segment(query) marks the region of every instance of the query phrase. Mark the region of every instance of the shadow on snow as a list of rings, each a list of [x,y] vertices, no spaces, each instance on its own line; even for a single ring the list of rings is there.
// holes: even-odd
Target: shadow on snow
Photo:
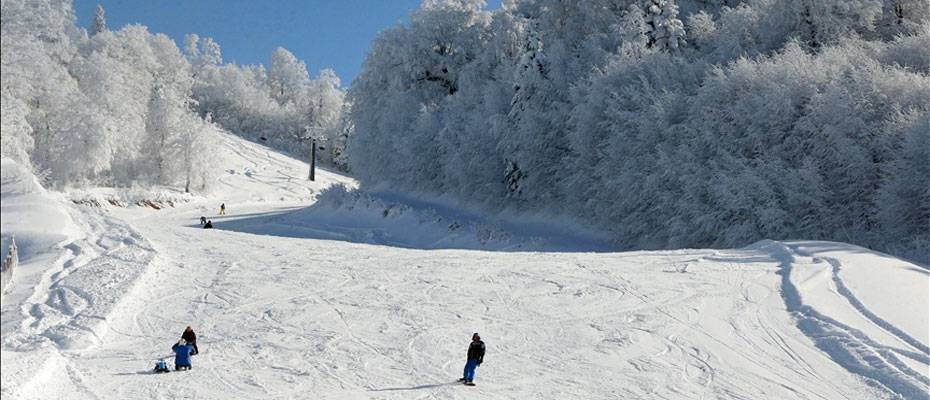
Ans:
[[[554,223],[538,222],[513,222],[492,220],[481,215],[432,204],[401,202],[393,199],[388,203],[344,204],[321,201],[307,207],[287,207],[264,212],[235,215],[215,216],[211,218],[214,229],[261,235],[339,241],[414,249],[455,249],[514,252],[525,251],[570,252],[603,252],[616,251],[615,247],[602,238],[581,234]],[[200,228],[196,223],[189,227]]]

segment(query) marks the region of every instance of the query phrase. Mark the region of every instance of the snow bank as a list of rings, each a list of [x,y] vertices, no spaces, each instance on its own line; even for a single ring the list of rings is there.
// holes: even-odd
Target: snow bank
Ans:
[[[278,212],[215,224],[216,228],[271,235],[344,241],[409,248],[430,249],[473,249],[515,251],[545,250],[552,251],[605,251],[611,247],[605,239],[577,230],[568,229],[553,222],[514,222],[504,219],[496,219],[447,206],[439,202],[416,199],[395,193],[352,190],[342,185],[335,185],[322,191],[316,203],[310,207]]]
[[[129,188],[95,188],[71,190],[68,194],[68,198],[75,204],[99,207],[115,206],[120,207],[136,206],[157,209],[170,207],[189,202],[197,198],[195,195],[172,188],[146,188],[137,186]]]
[[[62,241],[78,236],[80,233],[67,211],[61,204],[61,196],[47,191],[41,186],[34,175],[25,167],[8,158],[3,158],[0,162],[2,170],[2,184],[0,184],[0,196],[2,200],[0,227],[3,239],[2,245],[5,250],[9,244],[8,239],[15,234],[21,263],[29,263],[31,258],[46,253]]]
[[[69,252],[63,245],[81,236],[81,232],[64,205],[62,196],[46,191],[29,169],[6,157],[0,161],[0,197],[2,201],[0,208],[0,235],[3,239],[1,245],[5,253],[14,235],[18,249],[18,263],[13,281],[7,289],[0,310],[2,317],[0,331],[4,340],[2,347],[2,393],[4,398],[13,395],[20,386],[44,375],[47,366],[48,352],[11,352],[7,340],[17,335],[28,325],[28,308],[23,307],[35,293],[34,287],[41,284],[55,267]]]
[[[110,315],[136,284],[155,256],[155,252],[143,237],[125,223],[112,217],[104,210],[97,207],[72,206],[63,195],[44,190],[30,171],[9,160],[2,160],[2,231],[4,238],[15,235],[20,251],[20,261],[13,283],[3,298],[2,313],[2,392],[4,396],[32,398],[28,390],[46,391],[41,380],[52,375],[73,377],[69,366],[62,363],[61,351],[85,349],[97,345],[108,330]]]

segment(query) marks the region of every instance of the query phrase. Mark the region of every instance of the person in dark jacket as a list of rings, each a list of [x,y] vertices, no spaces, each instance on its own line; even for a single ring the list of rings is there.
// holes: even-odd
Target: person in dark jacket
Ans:
[[[203,226],[203,229],[211,229],[213,228],[212,221],[208,220]]]
[[[483,358],[485,354],[485,345],[478,333],[473,333],[472,340],[467,353],[467,361],[464,368],[463,377],[458,380],[466,385],[472,386],[474,385],[473,381],[476,367],[480,365],[483,361]]]
[[[183,339],[181,339],[171,347],[175,354],[175,369],[176,371],[184,369],[191,370],[191,354],[194,348]]]
[[[196,333],[193,331],[191,326],[187,326],[181,336],[181,338],[193,347],[193,351],[192,351],[191,355],[196,355],[200,352],[197,346],[197,340]]]
[[[200,219],[200,223],[201,225],[205,225],[207,221],[208,220],[204,217],[206,216],[201,216]]]

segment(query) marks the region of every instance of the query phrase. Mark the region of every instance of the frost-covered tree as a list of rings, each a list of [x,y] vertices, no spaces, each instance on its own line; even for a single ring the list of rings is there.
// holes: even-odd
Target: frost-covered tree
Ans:
[[[647,25],[643,11],[638,5],[633,4],[624,12],[620,27],[620,33],[622,40],[621,54],[632,57],[639,57],[649,47],[650,39],[648,35],[650,29]]]
[[[687,29],[688,41],[700,47],[706,47],[713,40],[718,28],[713,16],[706,12],[702,11],[691,15],[687,18]]]
[[[173,144],[175,134],[180,127],[180,114],[175,112],[176,108],[171,106],[172,96],[164,85],[156,83],[149,101],[145,126],[147,138],[145,145],[147,154],[151,157],[149,167],[156,182],[161,183],[167,182],[171,174],[169,170],[174,164],[168,160],[169,146]]]
[[[552,108],[561,106],[557,99],[552,97],[556,93],[551,82],[551,66],[541,40],[533,28],[529,28],[524,49],[517,64],[513,80],[514,94],[511,100],[511,108],[508,114],[509,131],[500,138],[499,151],[503,152],[506,162],[503,172],[508,191],[507,196],[522,198],[526,196],[550,196],[560,173],[558,160],[565,157],[568,149],[563,130],[558,119],[560,113]]]
[[[222,61],[220,45],[211,38],[207,37],[202,39],[201,40],[201,50],[200,54],[203,60],[203,63],[211,65],[219,65]]]
[[[152,171],[151,158],[165,155],[161,147],[151,148],[146,122],[154,119],[149,115],[152,92],[156,81],[176,95],[164,111],[175,115],[194,116],[187,105],[191,89],[190,67],[171,39],[163,35],[152,35],[143,26],[133,25],[114,31],[99,28],[91,37],[76,27],[70,2],[54,0],[25,0],[2,2],[2,88],[4,97],[2,122],[5,154],[28,155],[28,161],[49,184],[57,186],[89,184],[124,185],[157,183],[162,171]],[[167,165],[178,160],[165,158],[162,164]]]
[[[926,156],[917,151],[905,152],[902,146],[920,147],[913,116],[927,116],[930,101],[925,82],[930,71],[930,30],[914,29],[924,11],[923,4],[891,1],[671,1],[649,0],[567,2],[551,0],[514,0],[491,12],[463,12],[460,2],[428,2],[414,15],[409,25],[385,31],[377,38],[350,93],[354,131],[348,147],[352,169],[363,185],[390,187],[452,197],[497,211],[514,209],[566,215],[612,235],[623,246],[641,248],[692,246],[736,246],[764,238],[800,237],[849,241],[909,255],[927,236],[916,221],[927,212],[920,205],[927,191],[903,189],[914,186],[925,187],[915,163]]]
[[[182,180],[185,193],[191,192],[192,187],[202,189],[207,185],[209,174],[204,172],[210,170],[212,157],[210,149],[214,148],[215,142],[211,140],[211,131],[215,129],[209,122],[199,118],[193,113],[183,113],[179,122],[179,133],[173,139],[169,146],[170,151],[169,156],[179,161],[176,179]]]
[[[309,82],[309,74],[303,61],[299,60],[290,52],[279,46],[272,54],[269,62],[268,73],[268,85],[271,91],[271,96],[281,104],[290,103],[296,104],[302,100],[304,95],[305,89]]]
[[[894,250],[905,251],[915,258],[926,260],[930,246],[927,239],[930,235],[930,169],[930,116],[927,112],[914,115],[903,115],[897,118],[898,122],[905,126],[910,125],[903,133],[903,139],[897,149],[895,158],[885,165],[882,172],[884,179],[877,193],[875,203],[878,209],[877,218],[885,233],[900,241]]]
[[[200,39],[199,35],[195,34],[186,34],[184,38],[184,53],[188,59],[193,60],[200,56],[200,52]]]
[[[312,126],[317,134],[316,139],[325,146],[326,150],[321,157],[325,162],[334,163],[337,158],[344,153],[347,134],[352,130],[346,130],[346,122],[342,117],[345,101],[345,94],[340,88],[340,80],[334,71],[330,69],[323,69],[318,76],[307,84],[304,96],[306,103],[307,126]]]
[[[107,30],[107,26],[105,17],[105,13],[104,9],[102,5],[98,4],[95,9],[95,12],[93,24],[93,33],[94,35],[98,34]]]
[[[360,175],[387,176],[396,183],[414,185],[419,181],[435,189],[443,184],[443,168],[434,161],[441,158],[447,146],[436,139],[437,127],[442,123],[435,114],[440,113],[446,100],[458,93],[463,66],[475,58],[483,40],[482,33],[487,23],[486,14],[481,11],[481,1],[428,1],[412,15],[410,26],[398,26],[387,30],[372,43],[372,56],[367,59],[350,92],[353,119],[356,131],[363,130],[371,134],[349,142],[353,156],[365,157],[371,161],[351,166]],[[353,92],[361,97],[354,97]]]
[[[332,70],[324,69],[315,79],[310,79],[305,64],[285,49],[279,48],[272,54],[268,71],[263,65],[239,66],[232,64],[220,64],[219,49],[210,38],[202,39],[195,35],[188,35],[185,40],[185,54],[192,64],[194,80],[192,94],[196,108],[201,115],[211,114],[216,124],[236,134],[300,155],[308,155],[312,138],[322,143],[329,151],[322,152],[321,162],[328,163],[334,162],[333,151],[341,152],[344,147],[341,141],[337,150],[328,141],[338,130],[345,95],[338,77]]]
[[[28,163],[29,159],[29,154],[33,149],[32,129],[26,118],[29,110],[27,104],[17,98],[12,96],[7,90],[0,90],[0,113],[3,117],[0,129],[0,153],[4,157],[10,157],[22,163]]]
[[[646,26],[646,34],[648,38],[648,46],[666,50],[675,50],[685,44],[685,35],[684,24],[678,17],[678,7],[674,0],[643,0],[642,9]]]
[[[887,39],[892,39],[899,35],[904,35],[917,34],[922,30],[926,31],[926,27],[921,28],[930,20],[930,2],[919,0],[884,0],[882,3],[882,17],[877,21],[878,26],[877,30]]]
[[[187,34],[184,39],[184,54],[193,66],[195,71],[195,75],[205,68],[218,65],[222,63],[222,57],[219,44],[209,37],[202,38],[196,34]]]

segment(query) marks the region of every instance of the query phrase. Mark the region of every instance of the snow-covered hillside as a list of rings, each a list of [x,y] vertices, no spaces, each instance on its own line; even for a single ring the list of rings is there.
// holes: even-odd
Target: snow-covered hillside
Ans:
[[[410,398],[529,399],[533,398],[750,399],[924,399],[930,387],[928,321],[928,272],[925,267],[843,243],[763,241],[742,249],[596,253],[578,250],[604,250],[585,236],[564,232],[548,235],[537,225],[495,224],[497,235],[475,237],[487,221],[464,212],[397,197],[342,194],[315,204],[318,194],[335,183],[355,187],[352,178],[318,170],[316,182],[306,182],[307,164],[251,143],[222,134],[217,163],[224,171],[212,194],[159,210],[143,207],[96,207],[68,204],[55,193],[43,195],[44,202],[74,221],[38,263],[25,260],[22,269],[36,278],[18,281],[3,305],[2,394],[6,398],[145,398],[149,399],[304,398],[339,399]],[[157,375],[150,372],[156,358],[167,357],[186,324],[196,329],[201,354],[194,356],[192,371]],[[471,333],[479,331],[489,347],[484,364],[478,368],[475,388],[453,383],[460,376]],[[13,182],[3,164],[3,235],[26,228],[6,225],[30,210],[7,208]],[[217,229],[203,231],[196,222],[202,214],[213,221]],[[227,216],[217,216],[219,203],[227,204]],[[571,248],[550,249],[574,239]]]

